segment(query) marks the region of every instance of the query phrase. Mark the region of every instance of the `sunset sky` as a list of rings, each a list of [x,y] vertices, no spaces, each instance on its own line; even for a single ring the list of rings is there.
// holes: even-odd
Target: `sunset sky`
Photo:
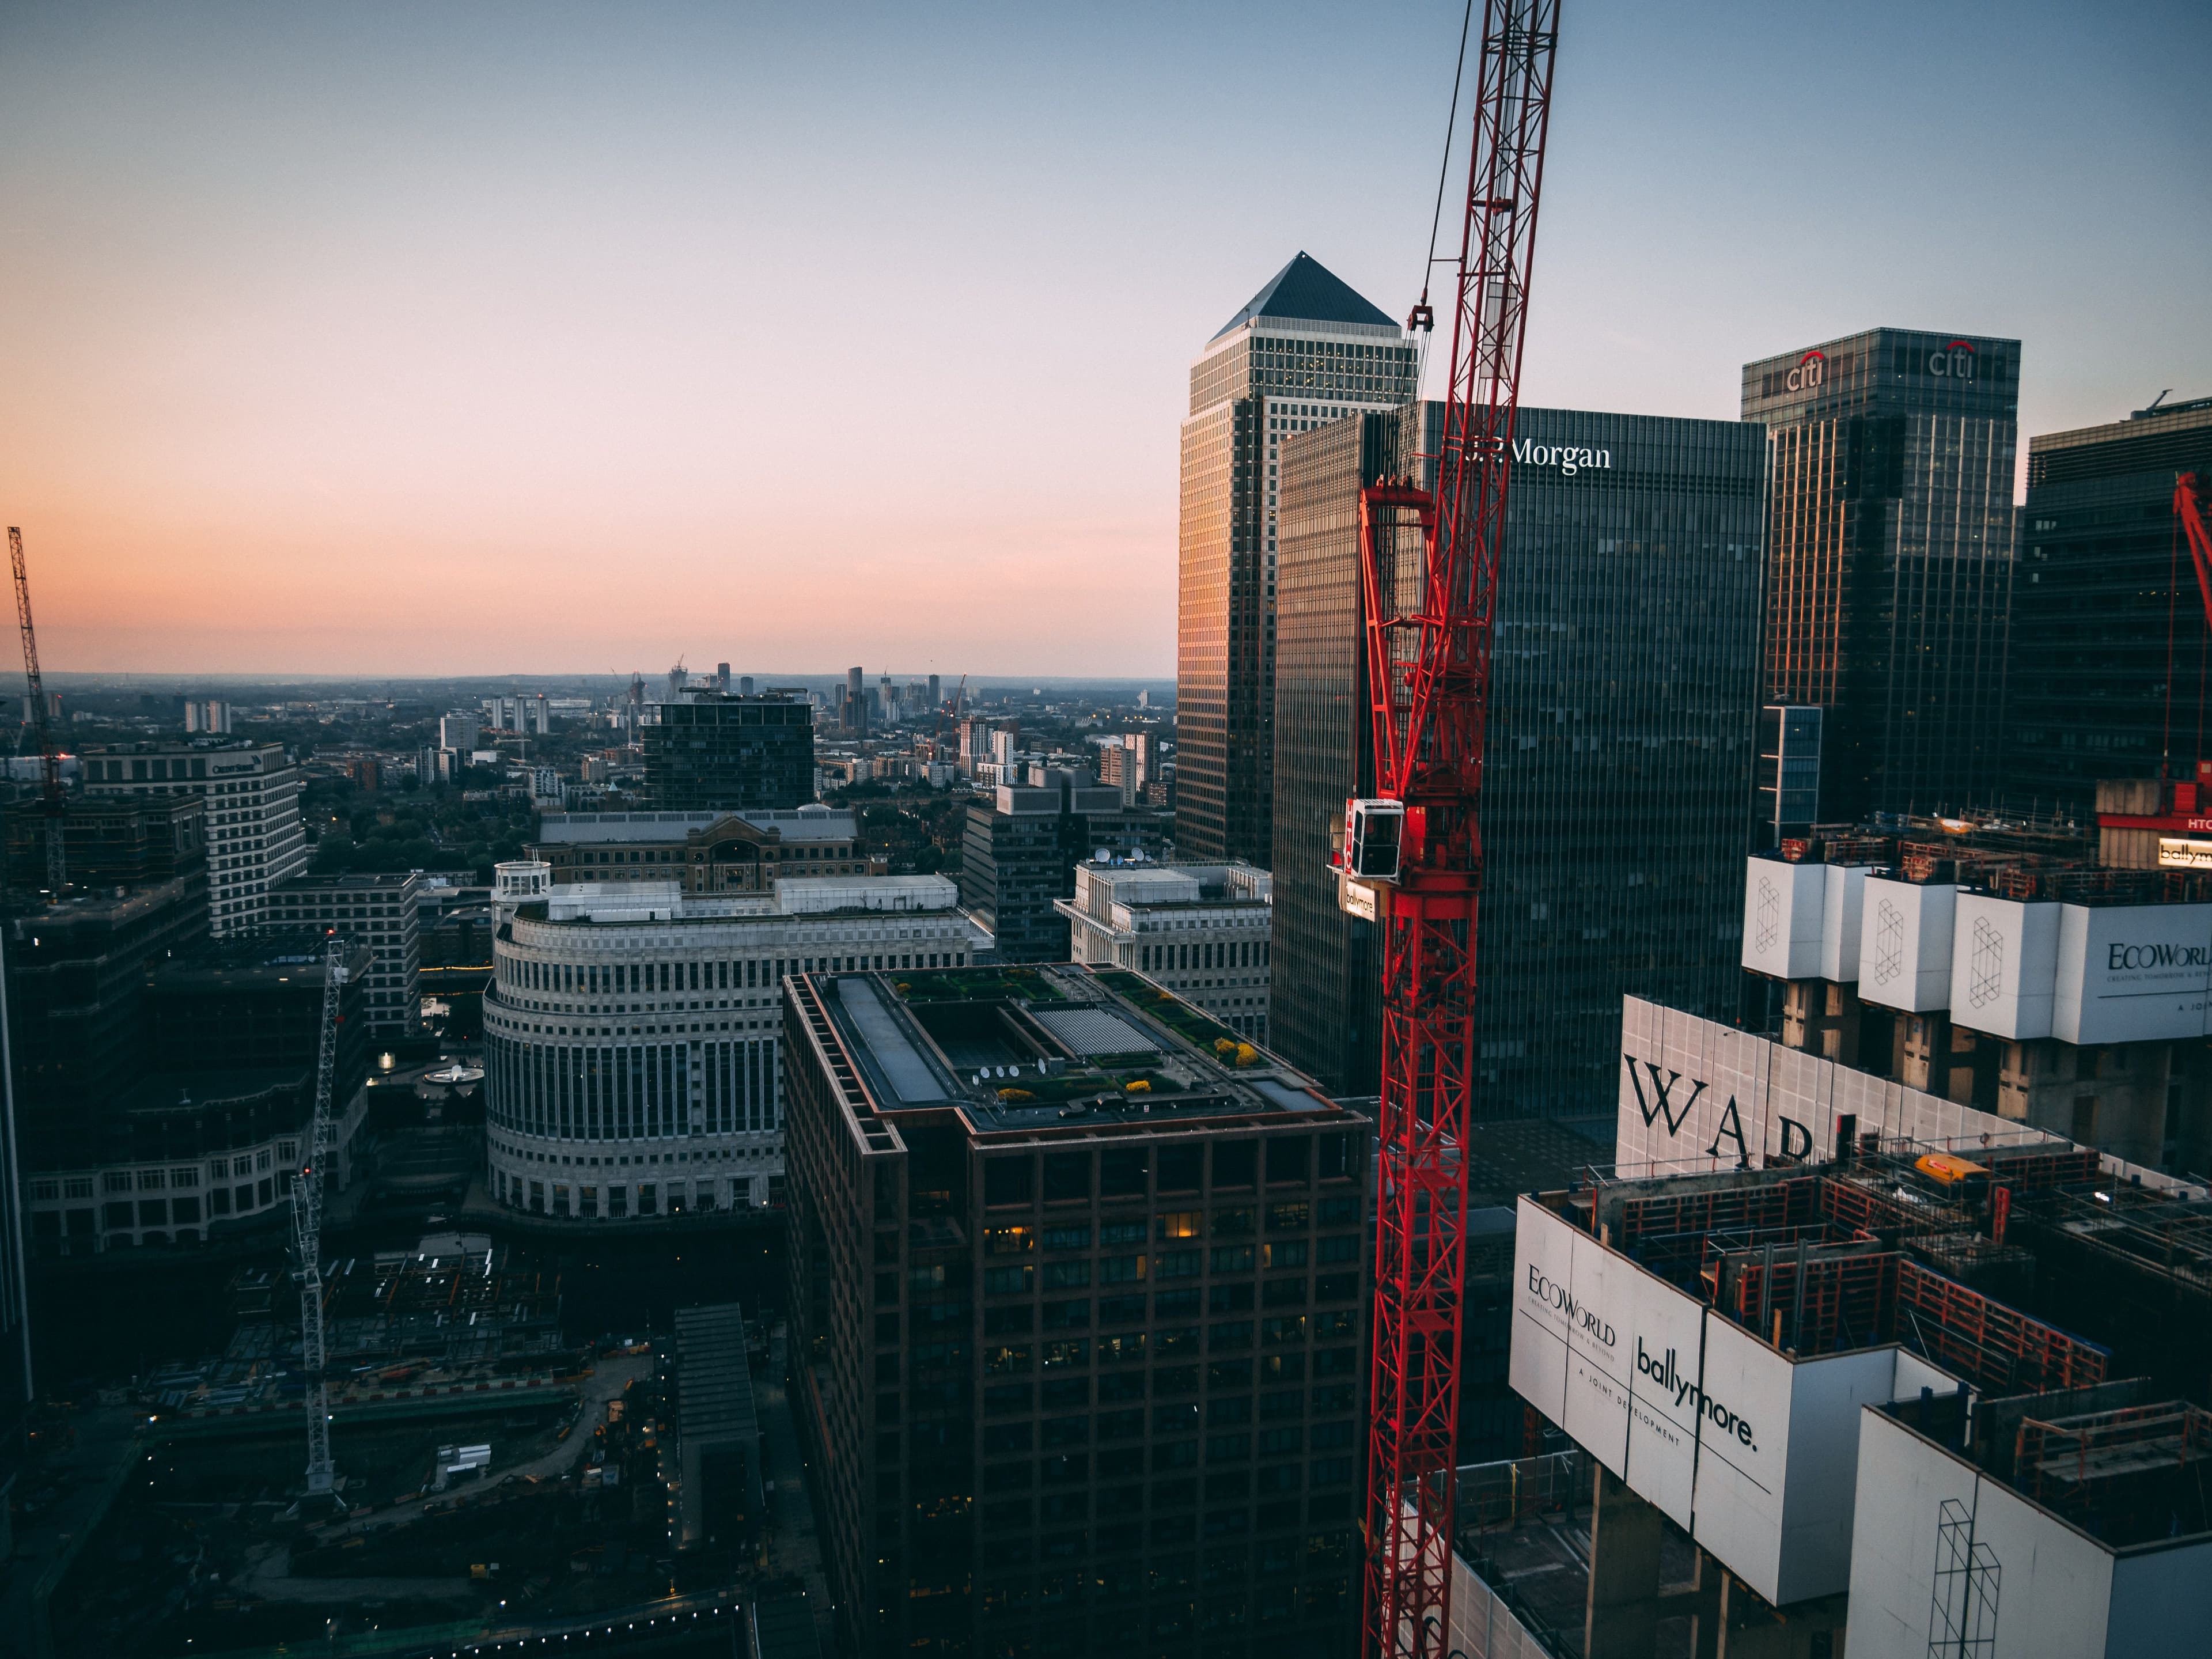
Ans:
[[[54,670],[410,674],[628,671],[728,659],[744,670],[1152,675],[1174,670],[1176,436],[1191,357],[1258,286],[1303,248],[1395,315],[1418,289],[1460,21],[1456,3],[994,6],[14,3],[0,6],[0,520],[25,529],[46,663]],[[2022,337],[2024,433],[2115,419],[2158,393],[2212,394],[2211,7],[1565,3],[1523,398],[1531,403],[1733,419],[1743,361],[1878,324]]]

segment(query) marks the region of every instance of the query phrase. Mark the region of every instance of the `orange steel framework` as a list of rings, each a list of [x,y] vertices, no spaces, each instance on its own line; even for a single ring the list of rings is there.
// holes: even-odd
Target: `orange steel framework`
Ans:
[[[1485,0],[1443,419],[1433,494],[1404,480],[1361,491],[1361,572],[1372,740],[1378,794],[1404,806],[1401,868],[1376,913],[1383,939],[1380,1150],[1364,1599],[1364,1651],[1370,1656],[1441,1656],[1448,1646],[1467,1180],[1464,1151],[1473,1085],[1472,1020],[1482,851],[1478,818],[1497,586],[1558,22],[1559,0]],[[1419,526],[1419,574],[1401,571],[1398,531]],[[1408,327],[1433,326],[1425,284]]]

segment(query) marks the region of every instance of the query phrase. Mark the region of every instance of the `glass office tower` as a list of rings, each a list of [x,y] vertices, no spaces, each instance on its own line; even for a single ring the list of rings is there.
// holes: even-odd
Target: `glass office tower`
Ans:
[[[1178,629],[1176,845],[1185,855],[1265,865],[1270,854],[1276,605],[1277,446],[1284,437],[1355,411],[1402,405],[1413,397],[1418,366],[1413,348],[1390,319],[1302,252],[1212,339],[1192,367],[1190,415],[1182,429]]]
[[[1758,710],[1758,647],[1765,445],[1759,428],[1743,424],[1526,408],[1519,413],[1501,581],[1484,786],[1485,872],[1478,966],[1479,1108],[1486,1116],[1611,1117],[1622,994],[1634,992],[1726,1017],[1735,1011],[1741,858],[1748,843]],[[1396,417],[1341,422],[1286,445],[1276,689],[1275,935],[1270,1025],[1276,1049],[1348,1097],[1377,1087],[1378,962],[1372,927],[1340,913],[1327,860],[1346,797],[1371,787],[1360,654],[1356,497],[1360,481],[1409,471],[1425,475],[1442,410],[1430,404]]]
[[[2212,499],[2212,398],[2142,410],[2123,422],[2031,439],[2021,570],[2014,591],[2004,795],[2025,806],[2081,817],[2094,811],[2097,780],[2170,777],[2193,779],[2198,758],[2212,758],[2206,731],[2208,631],[2188,553],[2172,510],[2175,473],[2196,471],[2203,496]]]
[[[1873,811],[1938,811],[1994,799],[1997,787],[2014,561],[2018,341],[1880,329],[1746,365],[1742,389],[1742,419],[1766,424],[1771,441],[1764,702],[1824,708],[1820,811],[1827,821],[1856,821]]]

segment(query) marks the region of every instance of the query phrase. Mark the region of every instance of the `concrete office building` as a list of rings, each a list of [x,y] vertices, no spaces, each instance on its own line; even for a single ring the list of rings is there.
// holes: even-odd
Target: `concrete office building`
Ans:
[[[868,857],[860,846],[857,813],[811,803],[791,811],[544,813],[539,820],[539,839],[529,848],[530,857],[548,863],[556,884],[644,879],[678,882],[687,893],[767,892],[778,878],[887,874],[887,860]]]
[[[1074,896],[1054,903],[1071,927],[1071,960],[1080,965],[1115,966],[1139,972],[1218,1019],[1243,1042],[1266,1043],[1273,905],[1270,872],[1248,866],[1147,863],[1082,863],[1074,869]]]
[[[372,1036],[384,1042],[415,1035],[421,1023],[417,979],[421,964],[419,914],[420,872],[298,876],[282,884],[272,897],[271,914],[276,924],[289,930],[337,931],[368,946],[373,957],[366,988],[364,1017]]]
[[[2020,346],[2016,341],[1879,329],[1747,364],[1743,372],[1742,419],[1766,426],[1771,447],[1763,702],[1823,708],[1820,809],[1827,822],[1855,822],[1874,811],[1954,811],[1991,799],[1998,782],[2015,544],[2014,489]]]
[[[269,744],[206,748],[163,744],[88,752],[84,757],[84,792],[89,798],[198,796],[205,801],[210,923],[211,934],[218,938],[270,924],[270,890],[307,867],[307,848],[299,808],[300,770],[281,746]]]
[[[465,753],[471,752],[477,748],[483,731],[476,715],[461,713],[453,713],[441,716],[439,724],[439,748]]]
[[[804,703],[784,696],[734,697],[702,690],[658,707],[658,721],[641,728],[647,799],[656,810],[666,811],[791,810],[813,799],[814,753],[811,711]]]
[[[1272,855],[1278,443],[1281,438],[1358,412],[1402,405],[1416,395],[1416,350],[1394,321],[1302,252],[1212,338],[1192,366],[1189,416],[1182,427],[1178,605],[1176,839],[1188,855],[1265,866]]]
[[[67,875],[72,887],[81,889],[144,886],[181,878],[191,890],[186,900],[204,915],[207,899],[206,804],[199,796],[100,798],[69,797],[62,818]],[[33,892],[46,887],[48,822],[42,803],[34,799],[10,804],[4,810],[8,886],[19,892]]]
[[[519,1210],[587,1222],[779,1204],[783,1201],[782,1029],[776,990],[782,977],[832,963],[901,970],[966,964],[972,943],[951,880],[937,876],[778,880],[766,895],[691,896],[670,879],[557,884],[543,861],[501,864],[495,893],[494,976],[484,999],[488,1178],[495,1199]]]
[[[990,799],[967,807],[959,883],[963,902],[995,937],[1000,962],[1059,962],[1069,958],[1068,920],[1055,908],[1055,901],[1073,896],[1075,865],[1102,851],[1109,857],[1157,858],[1164,848],[1164,830],[1156,816],[1145,809],[1124,807],[1120,789],[1085,784],[1072,773],[1051,770],[1048,782],[1035,787],[1000,784]]]
[[[1744,424],[1524,407],[1519,413],[1486,725],[1482,831],[1486,859],[1477,978],[1478,1098],[1486,1115],[1609,1119],[1620,996],[1632,990],[1717,1014],[1735,1012],[1738,880],[1752,802],[1765,440]],[[1269,1031],[1276,1049],[1348,1097],[1379,1088],[1380,957],[1374,925],[1344,913],[1330,866],[1348,796],[1371,794],[1357,538],[1357,492],[1364,482],[1421,470],[1439,447],[1440,404],[1340,423],[1284,441],[1281,597],[1277,647],[1273,964]]]
[[[2175,474],[2192,471],[2212,498],[2212,398],[2142,410],[2121,422],[2031,438],[2021,568],[2013,592],[2003,791],[2008,803],[2087,821],[2100,780],[2194,779],[2197,760],[2207,757],[2197,669],[2204,648],[2204,610],[2185,550],[2177,561],[2172,501]]]
[[[36,1255],[84,1255],[128,1248],[198,1246],[240,1231],[275,1230],[289,1212],[289,1185],[312,1115],[321,1033],[325,955],[320,934],[264,933],[217,940],[172,954],[155,939],[161,895],[158,890],[103,903],[112,913],[68,924],[86,932],[105,921],[110,945],[103,963],[67,937],[44,939],[101,975],[104,996],[91,1018],[119,1023],[124,1033],[95,1062],[100,1075],[69,1077],[67,1064],[27,1053],[18,1066],[19,1094],[35,1089],[41,1100],[24,1121],[39,1151],[27,1160],[30,1245]],[[341,1190],[353,1176],[356,1137],[366,1118],[369,1033],[364,1009],[372,952],[364,944],[349,951],[335,1085],[331,1183]],[[20,963],[21,922],[11,924],[11,1033],[21,1042],[18,1006],[66,1030],[77,1008],[55,1009]],[[88,1081],[100,1091],[96,1098],[82,1103]],[[118,958],[136,953],[136,964],[118,969]]]
[[[843,1643],[855,1654],[1035,1652],[1232,1656],[1341,1655],[1355,1641],[1364,1385],[1364,1181],[1369,1123],[1266,1055],[1241,1067],[1213,1049],[1219,1024],[1127,971],[1060,967],[961,975],[813,974],[787,984],[793,1208],[790,1264],[798,1408],[821,1476],[818,1521]]]

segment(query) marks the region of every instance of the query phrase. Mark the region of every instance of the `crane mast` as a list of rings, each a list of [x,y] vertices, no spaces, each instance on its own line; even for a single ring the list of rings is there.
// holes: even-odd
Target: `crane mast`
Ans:
[[[2208,530],[2197,494],[2198,482],[2194,471],[2177,474],[2172,509],[2181,527],[2189,547],[2209,626],[2212,626],[2212,530]]]
[[[342,988],[346,978],[344,939],[334,933],[327,939],[315,1095],[305,1159],[292,1178],[295,1279],[300,1285],[308,1451],[306,1472],[307,1503],[337,1502],[330,1443],[325,1346],[320,1254],[324,1172],[332,1139],[331,1115]]]
[[[21,528],[10,526],[8,534],[31,716],[40,751],[42,800],[46,820],[46,843],[49,898],[59,901],[67,886],[65,849],[65,801],[60,770],[60,757],[52,731],[39,664]]]
[[[1485,0],[1443,420],[1431,489],[1409,477],[1362,489],[1359,514],[1364,639],[1376,798],[1349,802],[1340,866],[1382,933],[1382,1031],[1364,1650],[1370,1656],[1439,1656],[1447,1651],[1468,1175],[1463,1150],[1472,1108],[1477,915],[1484,857],[1479,818],[1498,580],[1558,21],[1559,0]],[[1425,288],[1408,327],[1433,327]]]

